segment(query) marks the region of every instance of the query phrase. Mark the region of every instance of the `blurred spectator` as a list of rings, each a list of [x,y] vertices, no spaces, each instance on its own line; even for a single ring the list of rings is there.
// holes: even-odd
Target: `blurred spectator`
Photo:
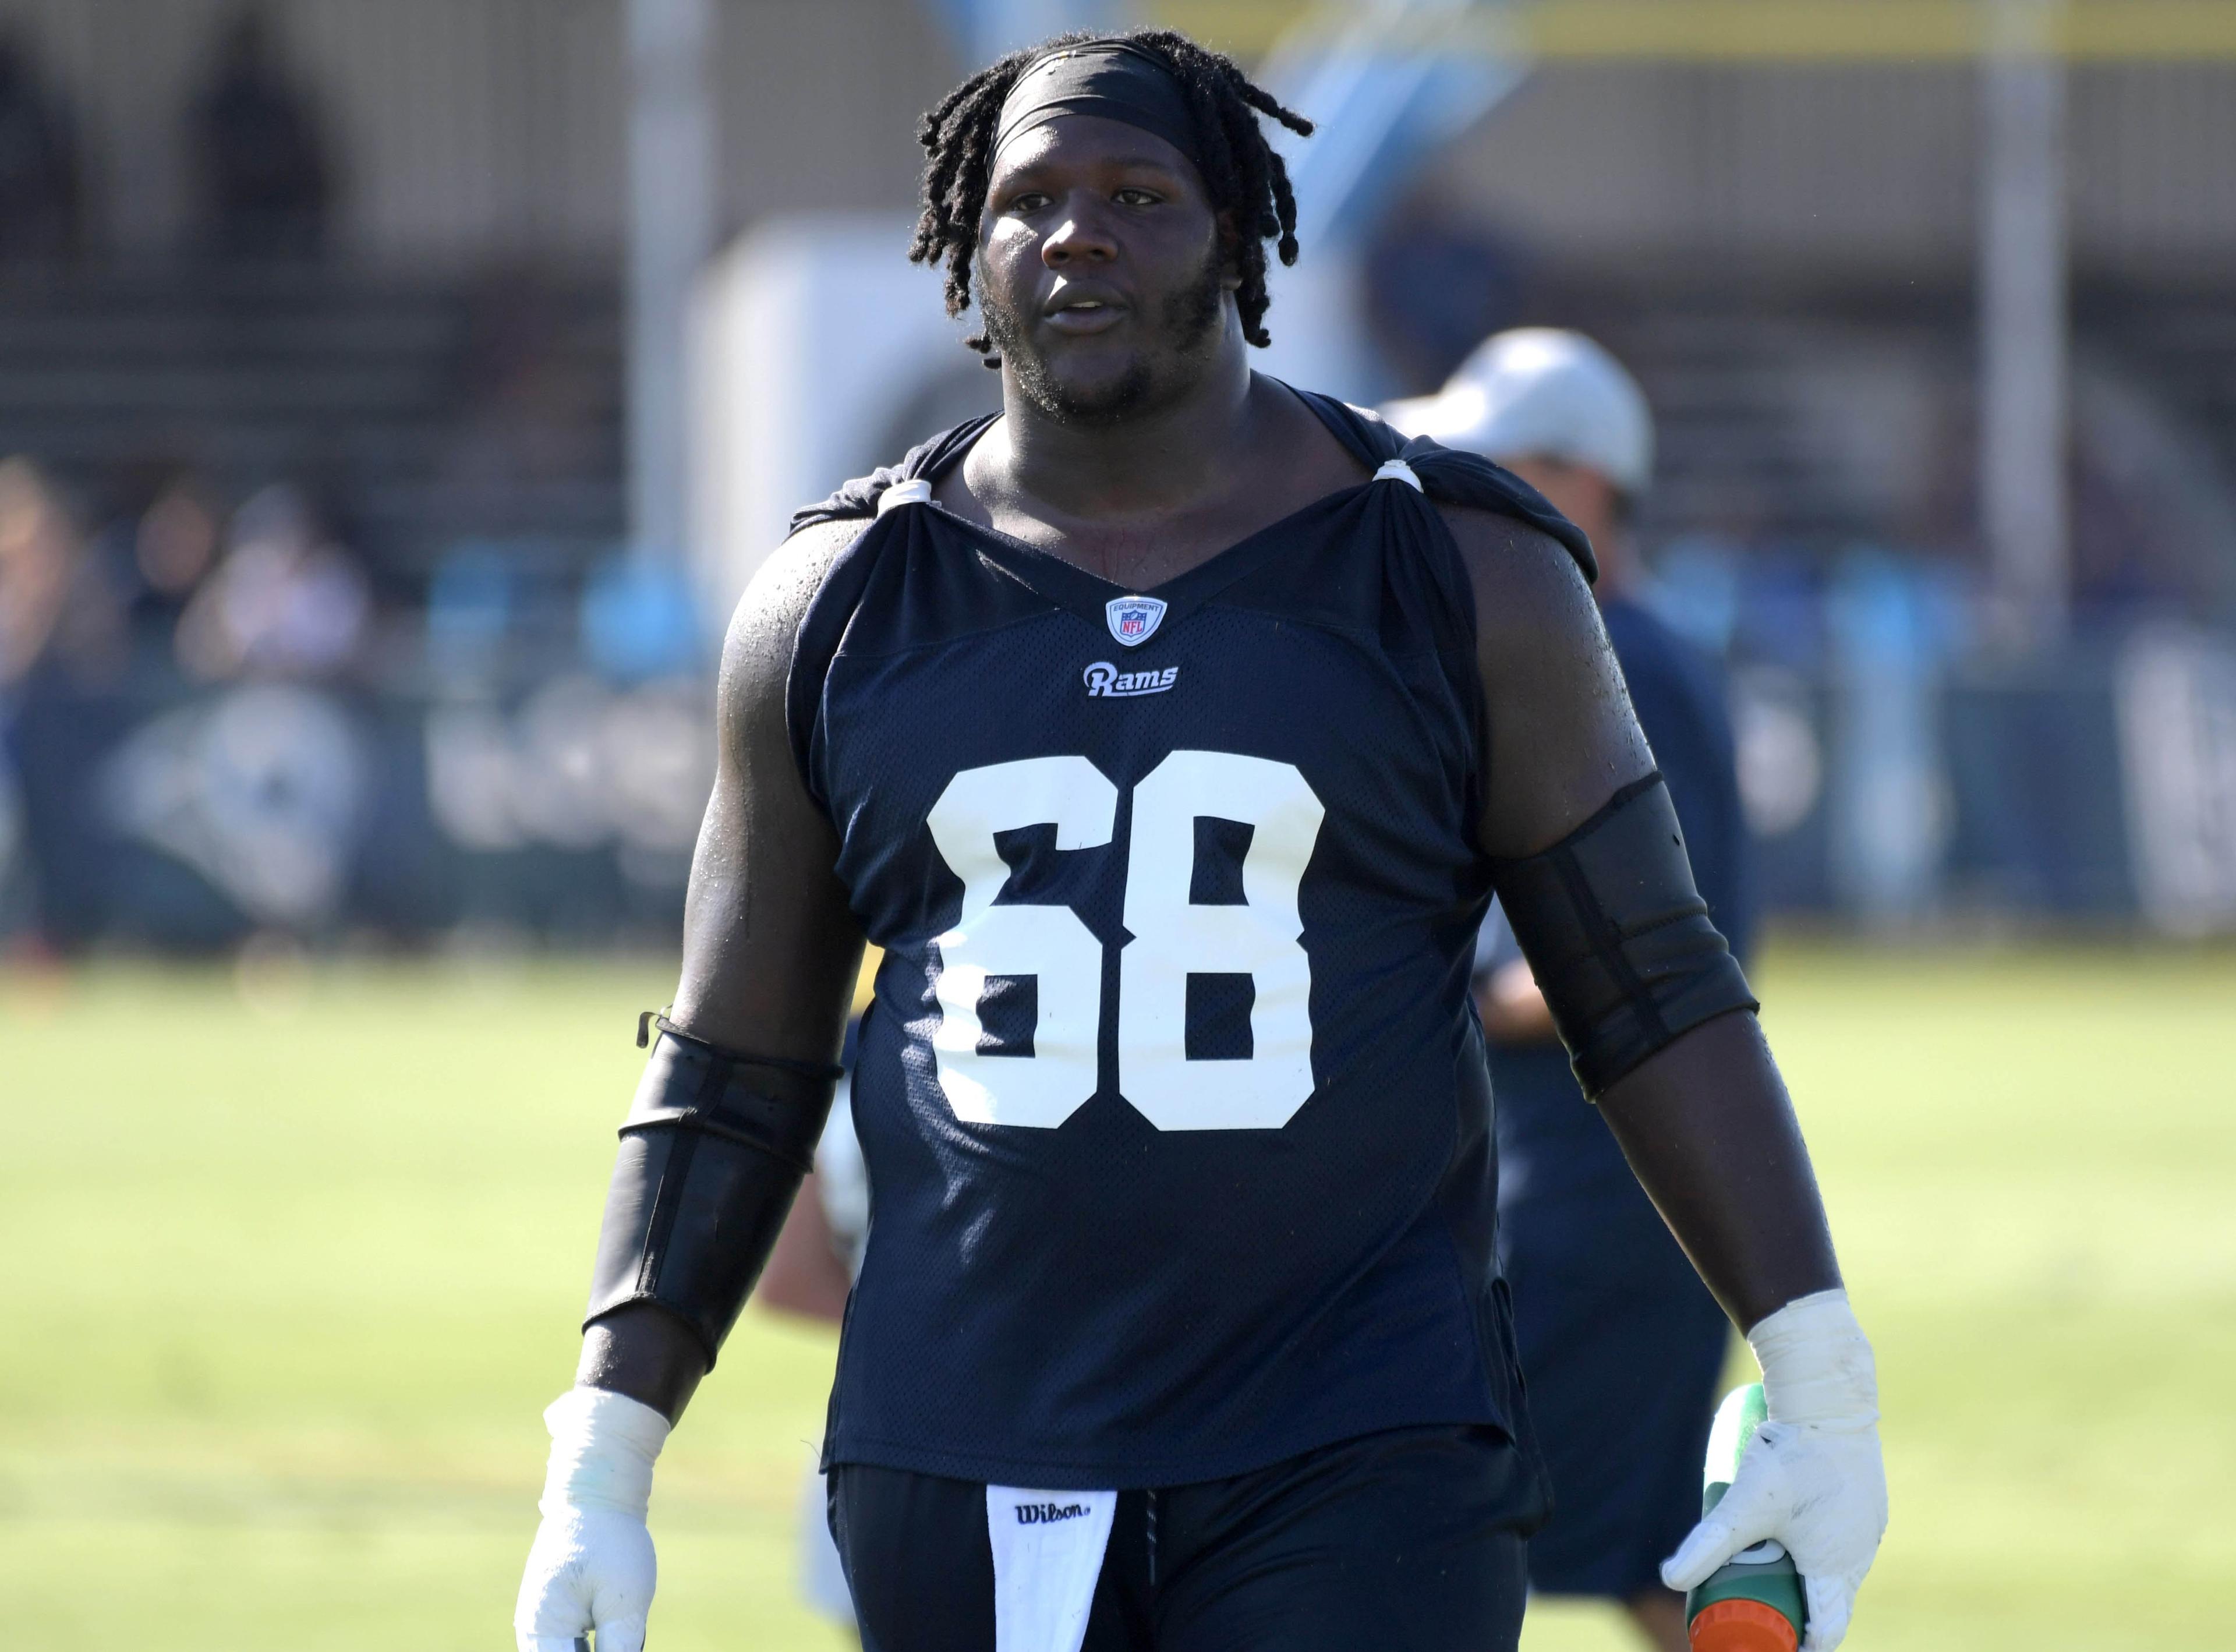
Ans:
[[[191,115],[191,147],[198,170],[210,245],[223,258],[249,260],[312,258],[323,249],[334,192],[332,174],[318,115],[308,97],[290,82],[266,17],[253,9],[240,15],[223,36],[212,82],[196,102]]]
[[[161,466],[127,477],[119,488],[129,503],[101,532],[95,545],[97,559],[124,594],[135,670],[166,678],[175,668],[175,634],[180,618],[199,585],[214,564],[221,531],[221,517],[201,477],[189,468]]]
[[[249,675],[317,681],[344,675],[356,664],[367,640],[372,610],[368,581],[353,555],[326,536],[302,493],[286,484],[260,490],[242,505],[232,522],[226,557],[194,593],[180,620],[177,639],[179,662],[189,676],[207,681]]]
[[[115,734],[115,688],[122,677],[128,657],[122,603],[114,583],[86,545],[59,496],[36,466],[20,457],[0,463],[0,743],[17,793],[22,847],[28,849],[35,920],[43,943],[66,950],[82,945],[100,931],[107,910],[102,830],[89,779]]]
[[[60,96],[43,85],[18,34],[10,30],[0,33],[0,259],[54,259],[76,252],[82,214],[74,124]]]
[[[62,500],[36,464],[17,457],[0,463],[0,690],[25,687],[37,668],[53,664],[83,683],[112,678],[123,664],[125,643],[122,604],[97,563],[85,555],[84,543]]]
[[[136,523],[134,547],[134,564],[146,591],[155,599],[180,609],[215,561],[220,530],[215,510],[197,477],[187,471],[177,476],[161,490]]]
[[[25,459],[13,458],[0,465],[0,688],[11,687],[23,680],[43,653],[62,608],[70,570],[67,525],[36,470]]]

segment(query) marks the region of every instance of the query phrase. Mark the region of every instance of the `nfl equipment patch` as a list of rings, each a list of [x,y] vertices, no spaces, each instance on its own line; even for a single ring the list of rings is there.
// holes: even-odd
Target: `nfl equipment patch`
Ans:
[[[1141,596],[1129,596],[1110,600],[1106,605],[1107,623],[1111,635],[1121,646],[1134,647],[1148,640],[1156,631],[1167,608],[1164,600]]]

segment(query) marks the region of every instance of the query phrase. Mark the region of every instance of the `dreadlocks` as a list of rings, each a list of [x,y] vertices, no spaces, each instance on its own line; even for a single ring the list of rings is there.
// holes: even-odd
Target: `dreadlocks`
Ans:
[[[1260,348],[1271,343],[1262,320],[1268,306],[1265,242],[1274,239],[1282,264],[1293,266],[1298,255],[1295,201],[1284,163],[1267,142],[1256,117],[1263,114],[1300,135],[1311,135],[1313,125],[1250,81],[1232,60],[1172,30],[1141,30],[1117,36],[1161,61],[1183,91],[1200,137],[1199,162],[1213,208],[1237,227],[1233,253],[1240,278],[1237,303],[1245,339]],[[1021,73],[1056,46],[1082,43],[1099,36],[1078,32],[1009,54],[963,82],[923,119],[917,140],[929,155],[923,182],[924,207],[909,253],[912,263],[945,262],[945,301],[949,315],[959,315],[970,306],[971,277],[1000,110]],[[964,340],[993,368],[1001,365],[983,332]]]

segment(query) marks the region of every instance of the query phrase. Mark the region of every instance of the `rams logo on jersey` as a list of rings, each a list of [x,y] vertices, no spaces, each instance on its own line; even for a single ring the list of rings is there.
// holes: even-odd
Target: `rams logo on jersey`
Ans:
[[[1123,674],[1107,661],[1098,661],[1086,668],[1083,677],[1089,697],[1124,697],[1163,692],[1171,688],[1176,681],[1178,666]]]

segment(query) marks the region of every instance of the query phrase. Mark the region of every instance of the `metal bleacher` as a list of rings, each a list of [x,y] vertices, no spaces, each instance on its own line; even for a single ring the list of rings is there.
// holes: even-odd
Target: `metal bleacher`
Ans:
[[[622,535],[620,301],[611,278],[470,277],[170,267],[0,274],[0,455],[30,454],[65,482],[93,516],[116,508],[119,477],[191,464],[233,498],[273,480],[306,484],[376,569],[413,582],[463,540],[516,546],[545,568],[580,569]],[[1661,435],[1657,484],[1642,524],[1651,540],[1700,531],[1816,553],[1888,536],[1963,552],[1970,543],[1973,319],[1963,289],[1877,295],[1771,293],[1664,273],[1625,289],[1564,280],[1545,319],[1587,327],[1634,365],[1656,405]],[[2149,407],[2160,457],[2153,489],[2214,496],[2191,514],[2222,509],[2236,487],[2236,306],[2217,291],[2107,294],[2084,284],[2076,295],[2077,435],[2091,443],[2090,388],[2109,374]]]
[[[28,454],[59,477],[93,514],[115,508],[119,477],[190,465],[232,497],[278,480],[308,487],[365,556],[389,576],[413,580],[462,536],[536,543],[563,562],[589,558],[621,533],[619,310],[612,282],[332,273],[314,269],[232,270],[171,266],[10,273],[0,277],[0,455]]]
[[[1666,277],[1649,288],[1609,291],[1576,283],[1547,318],[1595,332],[1636,369],[1656,408],[1661,444],[1655,486],[1641,523],[1650,541],[1699,531],[1813,554],[1875,542],[1973,556],[1976,335],[1969,291],[1958,286],[1869,293],[1717,290]],[[2236,573],[2212,574],[2236,522],[2236,299],[2213,287],[2134,293],[2083,280],[2075,288],[2073,398],[2075,485],[2094,500],[2115,496],[2128,523],[2147,511],[2160,547],[2086,544],[2108,529],[2101,513],[2084,512],[2075,524],[2082,567],[2113,558],[2167,562],[2160,583],[2181,585],[2209,609],[2224,605]]]
[[[2236,299],[2227,293],[2208,291],[2164,294],[2154,302],[2131,305],[2091,304],[2082,309],[2082,327],[2100,332],[2146,372],[2165,402],[2204,438],[2224,469],[2236,475]]]
[[[1973,345],[1961,294],[1910,295],[1894,303],[1854,293],[1825,293],[1680,267],[1633,271],[1619,281],[1591,271],[1562,271],[1543,285],[1531,319],[1578,327],[1601,339],[1637,373],[1656,411],[1656,476],[1640,526],[1650,543],[1693,533],[1818,554],[1891,533],[1963,535],[1963,501],[1946,498],[1950,438],[1969,438]]]

